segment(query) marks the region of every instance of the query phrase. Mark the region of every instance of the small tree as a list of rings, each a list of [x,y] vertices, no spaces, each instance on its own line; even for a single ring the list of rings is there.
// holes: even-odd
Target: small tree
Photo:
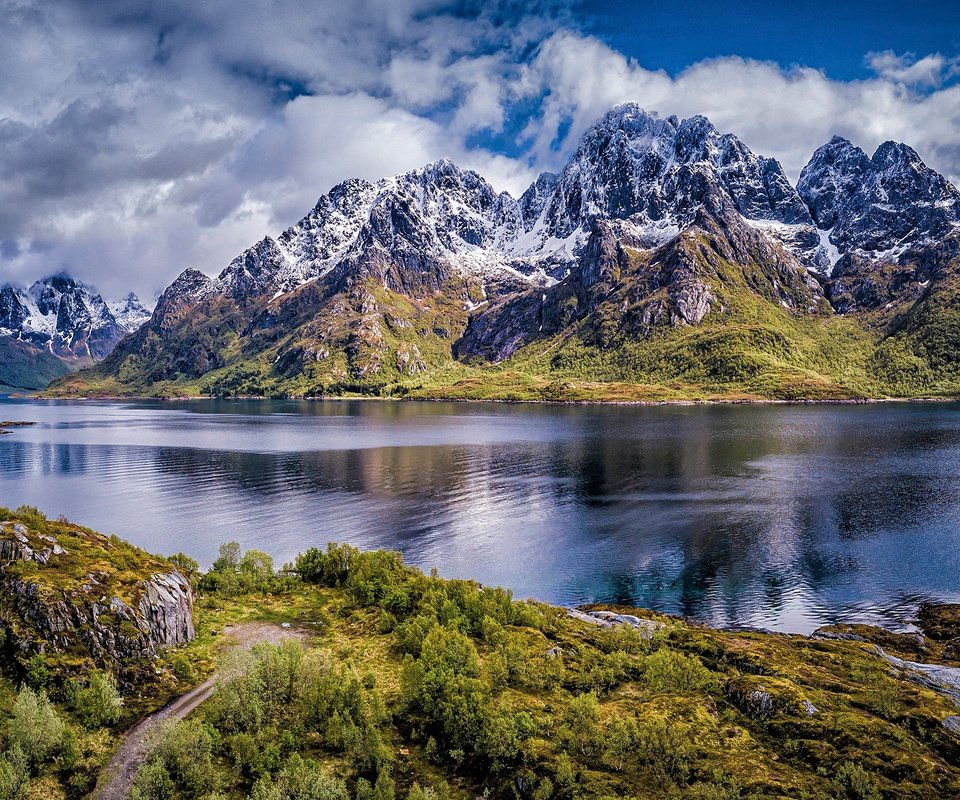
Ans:
[[[373,800],[394,800],[395,796],[395,783],[386,770],[381,770],[374,785],[373,792]]]
[[[99,670],[92,670],[86,687],[77,687],[71,692],[73,708],[84,727],[92,730],[101,727],[114,724],[119,720],[123,703],[115,681],[111,675]]]
[[[636,722],[631,718],[614,717],[604,729],[603,761],[618,772],[622,770],[628,757],[635,751],[639,737],[639,731]]]
[[[238,569],[240,574],[244,580],[245,588],[252,591],[267,589],[274,576],[273,558],[267,553],[256,550],[250,550],[245,553],[240,561]]]
[[[212,571],[217,572],[236,572],[239,567],[241,556],[241,546],[235,541],[222,544],[219,549],[219,556],[212,566]]]
[[[10,751],[0,755],[0,800],[22,800],[26,798],[29,787],[29,767],[27,759],[19,748],[15,747]]]
[[[586,693],[573,698],[564,714],[564,722],[569,730],[571,743],[581,755],[587,755],[592,752],[598,739],[599,704],[597,696],[592,693]]]
[[[18,748],[30,763],[37,764],[49,758],[60,745],[64,731],[63,724],[49,700],[45,692],[23,687],[20,691],[14,704],[12,716],[8,726],[8,739],[12,748]]]
[[[45,689],[50,683],[53,676],[47,664],[46,657],[41,653],[37,653],[30,658],[26,667],[26,680],[29,685],[36,690]]]
[[[253,800],[287,800],[292,797],[301,800],[350,800],[344,781],[328,774],[315,761],[303,758],[297,754],[293,754],[279,773],[272,777],[264,777],[255,784],[252,796]]]

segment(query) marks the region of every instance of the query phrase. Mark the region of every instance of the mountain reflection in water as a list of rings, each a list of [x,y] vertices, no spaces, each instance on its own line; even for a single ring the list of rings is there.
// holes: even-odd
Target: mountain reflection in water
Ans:
[[[210,564],[221,542],[231,540],[269,551],[282,563],[307,547],[343,540],[368,548],[395,548],[420,567],[511,587],[516,594],[564,604],[613,600],[711,621],[802,632],[838,619],[905,625],[922,599],[960,600],[960,405],[624,407],[338,401],[62,402],[3,400],[0,417],[38,422],[0,438],[0,503],[28,503],[125,538],[158,553],[184,551]]]

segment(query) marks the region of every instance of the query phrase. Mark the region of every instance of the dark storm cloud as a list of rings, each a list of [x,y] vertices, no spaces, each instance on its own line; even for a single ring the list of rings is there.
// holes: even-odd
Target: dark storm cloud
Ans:
[[[159,291],[186,265],[215,273],[244,246],[295,221],[332,185],[350,175],[376,179],[446,155],[480,171],[498,187],[519,191],[537,170],[561,164],[585,126],[616,101],[635,100],[664,113],[705,113],[796,173],[813,148],[838,131],[871,148],[887,137],[909,141],[935,166],[955,178],[960,172],[960,89],[945,80],[957,64],[940,56],[913,58],[882,52],[871,57],[876,79],[851,83],[830,81],[821,72],[729,58],[704,61],[675,76],[645,68],[578,30],[566,2],[443,2],[439,0],[328,0],[109,2],[0,0],[0,250],[5,278],[24,281],[66,265],[110,293]],[[485,151],[477,142],[497,143],[502,152]]]

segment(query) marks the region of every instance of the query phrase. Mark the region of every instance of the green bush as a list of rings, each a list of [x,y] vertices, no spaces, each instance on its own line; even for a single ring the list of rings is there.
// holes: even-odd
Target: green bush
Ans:
[[[208,724],[195,719],[164,723],[156,736],[155,742],[147,761],[135,778],[140,800],[163,800],[171,796],[170,789],[175,786],[177,792],[188,798],[199,798],[214,789],[213,754],[220,741],[219,733]]]
[[[688,655],[669,649],[661,649],[643,659],[643,678],[649,687],[657,692],[686,691],[697,691],[713,686],[714,677],[696,656]]]
[[[349,800],[349,795],[342,779],[331,776],[314,761],[294,754],[289,759],[281,771],[276,775],[264,777],[255,784],[251,798],[255,800]]]
[[[841,763],[834,776],[832,782],[839,793],[839,797],[851,800],[881,800],[882,795],[877,785],[876,779],[859,764],[848,761]]]
[[[29,787],[29,764],[27,758],[19,747],[13,747],[12,749],[0,755],[0,800],[23,800],[27,795]]]
[[[37,765],[49,759],[60,747],[64,733],[64,725],[45,693],[25,686],[19,692],[13,707],[12,716],[8,724],[8,740],[11,748],[19,750],[30,764]]]
[[[134,779],[130,800],[167,800],[173,796],[174,790],[174,782],[165,765],[159,759],[148,762],[139,770]]]
[[[75,713],[83,726],[91,730],[116,723],[120,718],[123,702],[116,683],[112,676],[100,670],[93,670],[85,686],[72,682],[67,687],[68,698]]]

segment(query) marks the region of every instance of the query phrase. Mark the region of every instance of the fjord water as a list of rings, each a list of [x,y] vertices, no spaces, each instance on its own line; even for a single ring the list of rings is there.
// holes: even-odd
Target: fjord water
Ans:
[[[450,577],[470,577],[561,605],[601,600],[643,606],[723,625],[746,625],[804,633],[831,621],[865,621],[897,626],[908,624],[921,600],[960,600],[960,406],[952,405],[625,407],[341,401],[56,402],[0,399],[0,418],[37,422],[0,438],[0,505],[33,504],[163,554],[184,551],[208,565],[224,540],[268,551],[281,563],[308,547],[341,540],[366,548],[398,548],[411,563]]]

